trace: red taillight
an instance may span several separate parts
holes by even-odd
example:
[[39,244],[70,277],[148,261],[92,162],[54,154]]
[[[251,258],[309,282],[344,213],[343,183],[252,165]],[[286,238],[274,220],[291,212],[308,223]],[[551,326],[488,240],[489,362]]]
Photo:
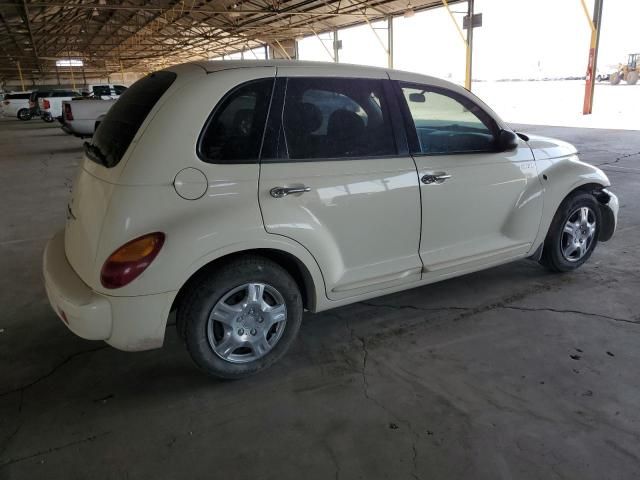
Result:
[[44,99],[43,102],[43,109],[48,110],[46,109],[50,109],[50,102],[46,99]]
[[107,259],[104,264],[101,271],[101,283],[106,288],[113,289],[122,287],[128,284],[140,275],[152,262],[158,254],[164,243],[165,237],[164,233],[158,232],[154,232],[137,238],[125,244],[112,253]]
[[64,104],[64,115],[66,120],[69,121],[73,121],[73,117],[70,104],[66,103],[67,104]]

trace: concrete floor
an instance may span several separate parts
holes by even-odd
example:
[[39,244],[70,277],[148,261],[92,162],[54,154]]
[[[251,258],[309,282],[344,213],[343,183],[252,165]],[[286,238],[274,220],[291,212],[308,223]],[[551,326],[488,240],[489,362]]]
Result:
[[28,122],[0,121],[0,451],[0,479],[174,479],[178,478],[295,479],[510,479],[627,479],[640,477],[640,297],[640,209],[632,207],[640,201],[640,136],[639,132],[521,126],[521,130],[556,136],[579,145],[584,160],[604,166],[621,198],[620,228],[613,240],[599,247],[588,264],[573,274],[553,275],[532,262],[523,261],[445,282],[306,317],[296,346],[277,366],[249,380],[229,383],[211,381],[195,369],[172,327],[162,350],[130,354],[73,336],[55,316],[44,296],[39,263],[46,239],[62,226],[72,175],[81,156],[81,142],[38,120]]

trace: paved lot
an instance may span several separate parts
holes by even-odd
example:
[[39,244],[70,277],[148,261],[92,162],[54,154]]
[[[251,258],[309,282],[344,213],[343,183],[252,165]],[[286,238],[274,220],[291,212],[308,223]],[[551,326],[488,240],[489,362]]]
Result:
[[72,176],[81,155],[81,142],[38,120],[28,122],[0,121],[0,396],[0,479],[171,479],[182,478],[279,479],[288,478],[323,479],[508,479],[627,479],[640,477],[640,387],[638,369],[640,362],[640,210],[640,134],[636,132],[522,126],[521,130],[551,135],[576,143],[587,161],[604,166],[621,198],[620,229],[612,241],[601,245],[588,264],[575,274],[551,275],[533,262],[524,261],[305,318],[299,341],[282,362],[262,375],[242,382],[212,382],[196,370],[171,327],[163,350],[129,354],[74,337],[48,307],[41,280],[40,259],[46,238],[63,226],[65,207]]

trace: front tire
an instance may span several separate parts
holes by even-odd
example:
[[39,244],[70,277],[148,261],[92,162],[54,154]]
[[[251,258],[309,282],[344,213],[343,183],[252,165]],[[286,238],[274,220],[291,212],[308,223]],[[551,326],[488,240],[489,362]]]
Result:
[[616,72],[614,73],[612,73],[609,80],[611,85],[617,85],[620,83],[622,75],[620,73]]
[[26,108],[23,108],[17,111],[17,118],[22,121],[26,121],[31,119],[31,115],[30,110]]
[[43,121],[44,121],[47,123],[51,123],[55,120],[54,119],[50,113],[43,113],[41,117]]
[[544,244],[542,257],[540,262],[554,272],[568,272],[576,269],[589,259],[597,245],[601,222],[601,215],[598,202],[590,193],[576,193],[565,199],[558,209],[551,224]]
[[267,368],[281,358],[293,342],[300,328],[303,310],[301,294],[295,281],[287,271],[269,259],[259,256],[248,256],[222,265],[212,274],[204,274],[191,285],[178,309],[177,325],[183,334],[188,351],[198,367],[210,376],[225,379],[237,379],[247,377]]
[[639,73],[636,71],[632,71],[627,74],[626,83],[630,85],[632,85],[636,84],[639,78]]

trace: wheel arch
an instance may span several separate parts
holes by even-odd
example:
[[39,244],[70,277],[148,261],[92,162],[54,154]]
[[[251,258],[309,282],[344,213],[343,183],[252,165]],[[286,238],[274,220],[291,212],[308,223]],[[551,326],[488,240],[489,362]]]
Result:
[[324,289],[324,285],[317,285],[318,281],[311,272],[305,263],[292,253],[276,248],[250,248],[229,253],[219,256],[206,262],[190,275],[179,290],[172,304],[171,311],[177,310],[187,291],[204,276],[210,275],[219,267],[224,264],[247,255],[257,255],[270,260],[282,267],[290,274],[299,286],[302,297],[304,309],[315,311],[318,303],[318,293],[320,289]]
[[615,221],[607,208],[604,208],[609,199],[608,195],[602,191],[610,185],[606,182],[587,181],[574,186],[572,189],[557,201],[545,222],[544,228],[540,231],[532,250],[532,254],[531,258],[538,259],[542,256],[545,241],[547,237],[551,223],[564,201],[577,193],[589,193],[593,195],[601,206],[601,216],[604,224],[599,236],[599,240],[604,241],[608,240],[612,235],[615,225]]

